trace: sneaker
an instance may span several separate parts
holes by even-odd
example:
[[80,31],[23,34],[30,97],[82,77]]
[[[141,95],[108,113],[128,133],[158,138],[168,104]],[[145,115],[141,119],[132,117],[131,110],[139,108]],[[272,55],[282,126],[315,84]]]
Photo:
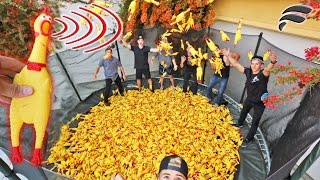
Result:
[[242,125],[237,124],[239,123],[234,123],[236,124],[231,124],[236,127],[241,128],[244,126]]
[[228,102],[226,100],[225,102],[221,102],[221,105],[227,106],[228,104]]
[[241,146],[242,147],[246,147],[252,143],[253,141],[254,140],[250,140],[246,138],[243,142]]

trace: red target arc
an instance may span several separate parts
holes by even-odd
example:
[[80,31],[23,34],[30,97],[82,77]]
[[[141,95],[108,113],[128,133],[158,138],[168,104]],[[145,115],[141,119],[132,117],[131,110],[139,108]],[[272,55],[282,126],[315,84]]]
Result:
[[99,49],[109,45],[110,44],[117,40],[118,37],[122,34],[123,30],[123,25],[121,19],[117,14],[110,10],[101,6],[94,4],[92,4],[92,5],[100,8],[109,13],[115,20],[117,24],[118,29],[117,30],[115,33],[115,34],[111,39],[104,43],[96,47],[92,48],[88,50],[85,50],[84,53],[94,52],[95,51],[99,50]]
[[81,7],[78,8],[85,11],[88,11],[86,12],[90,13],[97,17],[102,24],[102,29],[101,33],[97,37],[86,43],[73,47],[71,48],[73,49],[77,49],[82,48],[96,42],[97,41],[102,37],[103,37],[107,30],[107,25],[105,21],[101,16],[94,12],[88,9]]
[[93,25],[90,19],[87,17],[74,11],[71,11],[71,13],[75,14],[83,18],[87,21],[89,25],[89,29],[86,34],[81,37],[77,39],[72,41],[66,42],[66,44],[71,44],[82,40],[91,34],[93,30]]
[[75,35],[79,30],[80,28],[78,23],[73,19],[67,16],[63,15],[62,17],[66,18],[67,19],[68,19],[74,23],[76,27],[75,26],[76,29],[70,34],[64,37],[57,39],[59,40],[63,40]]
[[55,18],[55,22],[56,21],[62,24],[63,26],[63,30],[62,30],[59,32],[52,34],[53,38],[54,37],[58,36],[64,33],[68,30],[68,26],[67,23],[66,23],[62,20],[59,18]]

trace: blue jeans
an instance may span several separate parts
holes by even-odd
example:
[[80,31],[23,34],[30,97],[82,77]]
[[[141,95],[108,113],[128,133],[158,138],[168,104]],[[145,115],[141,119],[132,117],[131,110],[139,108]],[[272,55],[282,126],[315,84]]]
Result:
[[226,88],[228,81],[229,77],[225,78],[221,78],[223,77],[213,75],[207,87],[207,98],[210,100],[212,100],[212,90],[214,86],[218,83],[219,83],[219,87],[217,97],[215,99],[214,103],[220,105],[221,101],[223,97],[223,94]]

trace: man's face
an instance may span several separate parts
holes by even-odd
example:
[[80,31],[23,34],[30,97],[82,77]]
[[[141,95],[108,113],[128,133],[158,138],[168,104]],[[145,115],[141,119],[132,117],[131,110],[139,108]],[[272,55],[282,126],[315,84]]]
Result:
[[112,56],[112,51],[111,50],[107,50],[106,52],[107,58],[111,58]]
[[186,180],[186,177],[181,173],[177,171],[171,170],[162,170],[159,175],[158,178],[158,180]]
[[139,46],[143,46],[144,44],[144,40],[142,39],[138,39],[138,41],[137,41]]
[[253,72],[256,72],[260,70],[262,66],[262,62],[261,64],[260,60],[256,59],[253,59],[251,62],[251,68]]

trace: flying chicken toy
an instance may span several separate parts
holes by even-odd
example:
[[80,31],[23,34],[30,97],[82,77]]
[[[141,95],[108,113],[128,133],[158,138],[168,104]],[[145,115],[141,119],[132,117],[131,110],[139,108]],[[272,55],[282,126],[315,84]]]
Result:
[[243,21],[242,17],[239,21],[238,27],[236,33],[234,40],[234,46],[235,48],[239,40],[241,40],[242,36],[241,29]]
[[249,60],[251,60],[254,55],[253,54],[251,50],[249,50],[248,55]]
[[128,15],[128,20],[129,22],[132,16],[135,12],[137,8],[137,4],[136,0],[133,0],[130,4],[128,10],[129,17]]
[[263,61],[267,61],[270,55],[271,51],[272,50],[268,50],[264,55],[263,57]]
[[157,6],[161,5],[160,4],[158,1],[154,0],[143,0],[148,3],[152,3],[156,5]]
[[222,41],[225,41],[223,42],[228,41],[230,40],[230,39],[226,33],[222,30],[220,30]]

